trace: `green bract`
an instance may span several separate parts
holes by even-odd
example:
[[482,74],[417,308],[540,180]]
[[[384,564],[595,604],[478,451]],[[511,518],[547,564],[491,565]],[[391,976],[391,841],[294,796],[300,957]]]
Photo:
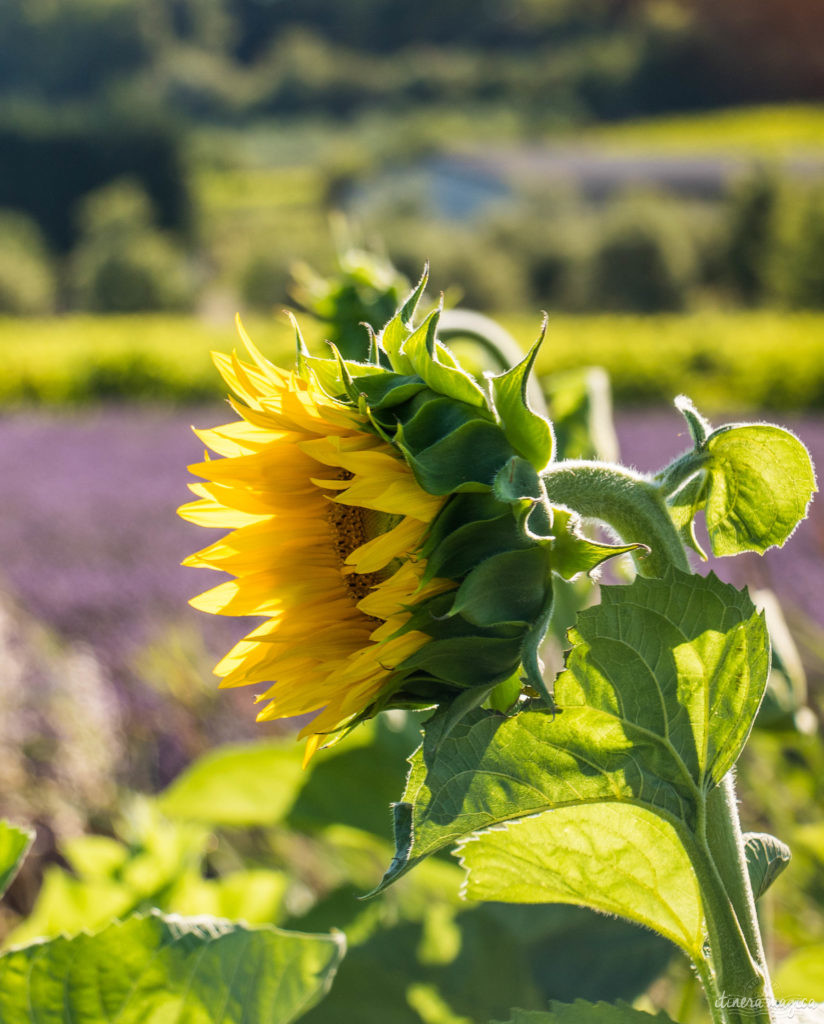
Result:
[[521,688],[510,683],[520,668],[528,685],[549,701],[538,653],[551,617],[553,572],[567,579],[591,570],[607,558],[640,546],[636,544],[612,546],[585,539],[580,532],[580,518],[565,507],[552,507],[540,475],[554,457],[552,424],[531,409],[526,399],[528,379],[544,333],[521,363],[496,376],[488,375],[481,383],[464,370],[437,337],[440,307],[415,327],[411,321],[426,283],[426,272],[411,297],[371,342],[368,362],[345,360],[336,349],[334,360],[311,357],[299,341],[301,373],[311,372],[329,396],[358,409],[380,436],[396,447],[424,491],[448,499],[432,524],[421,553],[427,562],[425,581],[437,577],[453,580],[457,588],[416,604],[404,630],[417,629],[432,639],[400,666],[394,684],[369,711],[455,701],[462,711],[480,703],[498,684],[505,684],[506,702],[511,704]]
[[197,1024],[220,1021],[224,1024],[290,1024],[323,997],[346,950],[342,934],[308,934],[284,931],[269,925],[254,928],[211,917],[188,918],[154,912],[114,922],[100,932],[37,942],[11,950],[0,958],[0,1019],[6,1024],[61,1021],[71,1024],[98,1024],[116,1021],[120,1024],[144,1024],[149,1021],[186,1021]]
[[24,858],[34,839],[34,835],[31,831],[13,825],[5,819],[0,819],[0,897],[4,893],[13,880]]

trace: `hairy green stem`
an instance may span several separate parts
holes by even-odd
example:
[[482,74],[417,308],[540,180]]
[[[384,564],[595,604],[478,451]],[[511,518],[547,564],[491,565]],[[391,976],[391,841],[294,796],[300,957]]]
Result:
[[[755,903],[746,862],[735,791],[733,773],[729,772],[718,787],[712,790],[707,798],[706,841],[716,868],[747,944],[750,955],[760,975],[751,991],[727,991],[727,995],[758,998],[764,1002],[763,1020],[770,1021],[769,1009],[773,996]],[[722,945],[719,960],[723,964],[724,949]]]
[[[732,772],[709,793],[699,825],[699,842],[689,843],[691,860],[700,884],[709,934],[709,962],[696,965],[710,1004],[714,1024],[771,1024],[772,991],[745,857]],[[690,572],[686,551],[667,509],[665,496],[701,467],[700,455],[688,453],[654,480],[624,467],[604,463],[568,461],[549,467],[542,475],[550,503],[565,505],[584,517],[599,519],[613,529],[624,542],[645,544],[650,550],[648,556],[635,556],[640,574],[659,577],[669,565]]]
[[[695,969],[704,991],[709,1007],[713,1024],[726,1024],[726,1018],[721,1005],[720,995],[712,969],[707,961],[694,962]],[[686,1015],[684,1011],[684,1000],[678,1013],[678,1020],[684,1022]]]
[[584,517],[598,519],[612,528],[625,543],[641,543],[649,548],[649,554],[635,554],[635,560],[639,573],[644,576],[659,577],[669,565],[689,572],[689,566],[685,550],[658,488],[644,475],[620,466],[606,463],[568,460],[549,467],[542,474],[550,502],[567,506]]
[[[710,842],[700,839],[696,841],[687,839],[685,845],[698,880],[701,891],[708,931],[710,962],[714,983],[706,992],[714,1018],[718,1010],[722,1011],[724,1020],[732,1024],[744,1019],[756,1024],[769,1024],[770,1019],[766,996],[764,971],[750,951],[748,939],[738,917],[724,879],[716,861],[717,850]],[[748,1003],[743,1013],[740,1003],[743,999],[755,1001],[752,1006]],[[699,832],[709,831],[701,825]]]

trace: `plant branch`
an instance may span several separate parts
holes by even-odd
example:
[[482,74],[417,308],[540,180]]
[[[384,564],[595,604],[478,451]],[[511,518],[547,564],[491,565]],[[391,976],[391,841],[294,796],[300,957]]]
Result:
[[671,565],[688,572],[689,566],[685,550],[658,488],[645,476],[621,466],[607,463],[568,460],[548,467],[542,475],[550,502],[565,505],[584,517],[599,519],[613,529],[624,543],[642,543],[650,549],[648,554],[638,553],[634,555],[639,574],[650,577],[661,576],[666,568]]

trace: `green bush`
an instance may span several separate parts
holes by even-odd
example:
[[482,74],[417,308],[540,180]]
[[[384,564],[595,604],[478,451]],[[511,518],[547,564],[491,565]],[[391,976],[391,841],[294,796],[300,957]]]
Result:
[[782,216],[780,225],[781,237],[775,251],[771,284],[779,299],[788,307],[802,309],[824,309],[824,189],[813,189],[791,201],[789,196],[785,197],[784,206],[789,208]]
[[0,313],[14,315],[46,314],[54,310],[56,285],[54,268],[43,238],[34,221],[22,214],[12,211],[0,210],[0,302]]
[[524,259],[517,253],[490,246],[470,228],[453,223],[448,224],[404,219],[385,226],[385,240],[392,261],[406,277],[415,281],[427,259],[431,263],[433,279],[445,283],[460,282],[460,305],[484,311],[518,309],[526,305],[528,289]]
[[69,259],[69,279],[73,299],[78,308],[98,312],[132,313],[148,310],[185,310],[191,308],[194,298],[193,286],[185,255],[169,236],[154,227],[150,202],[144,191],[135,183],[125,180],[111,184],[91,194],[80,207],[80,240]]
[[515,266],[523,267],[523,286],[528,297],[526,306],[556,311],[581,309],[585,299],[583,292],[584,272],[588,251],[592,243],[593,219],[576,192],[563,188],[534,195],[529,193],[517,203],[499,208],[489,219],[487,249],[506,253]]
[[696,278],[696,254],[691,240],[681,228],[668,204],[650,197],[632,196],[616,200],[607,211],[600,236],[596,241],[589,269],[588,308],[614,311],[655,312],[678,311],[685,307]]
[[18,110],[9,104],[10,113],[0,118],[0,205],[20,209],[35,219],[55,250],[66,253],[77,241],[77,213],[84,196],[124,176],[138,180],[150,199],[158,221],[164,229],[183,232],[189,227],[189,195],[181,157],[181,133],[162,121],[149,119],[133,104],[124,108],[128,113],[101,114],[94,110],[54,111],[40,103],[29,103]]
[[726,220],[726,240],[722,272],[736,299],[745,305],[758,305],[771,296],[774,251],[777,246],[780,184],[776,176],[761,168],[735,184],[729,196]]
[[240,274],[239,287],[240,295],[244,305],[256,310],[271,313],[274,307],[284,304],[288,298],[289,268],[288,261],[280,252],[254,252],[249,257]]

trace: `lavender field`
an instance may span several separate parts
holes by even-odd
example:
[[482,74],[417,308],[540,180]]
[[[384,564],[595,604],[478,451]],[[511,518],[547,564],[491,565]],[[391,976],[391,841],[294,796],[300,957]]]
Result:
[[[207,574],[178,565],[187,552],[206,543],[203,533],[177,518],[174,509],[188,498],[186,465],[201,458],[201,446],[188,427],[209,425],[229,418],[219,406],[175,411],[140,407],[102,407],[72,415],[29,411],[0,419],[0,471],[3,481],[3,529],[0,533],[1,585],[21,615],[47,629],[53,638],[92,655],[115,698],[120,725],[134,751],[136,740],[144,742],[143,761],[125,765],[130,778],[150,786],[165,780],[208,743],[261,732],[253,723],[252,693],[244,689],[217,694],[210,666],[246,623],[201,615],[187,606],[187,599],[213,583]],[[717,562],[712,568],[732,582],[776,589],[792,622],[808,635],[814,622],[824,627],[824,506],[820,501],[782,551]],[[642,470],[653,470],[689,445],[683,422],[673,409],[621,411],[617,424],[623,460]],[[824,420],[810,417],[785,422],[805,440],[818,464],[824,464]]]

